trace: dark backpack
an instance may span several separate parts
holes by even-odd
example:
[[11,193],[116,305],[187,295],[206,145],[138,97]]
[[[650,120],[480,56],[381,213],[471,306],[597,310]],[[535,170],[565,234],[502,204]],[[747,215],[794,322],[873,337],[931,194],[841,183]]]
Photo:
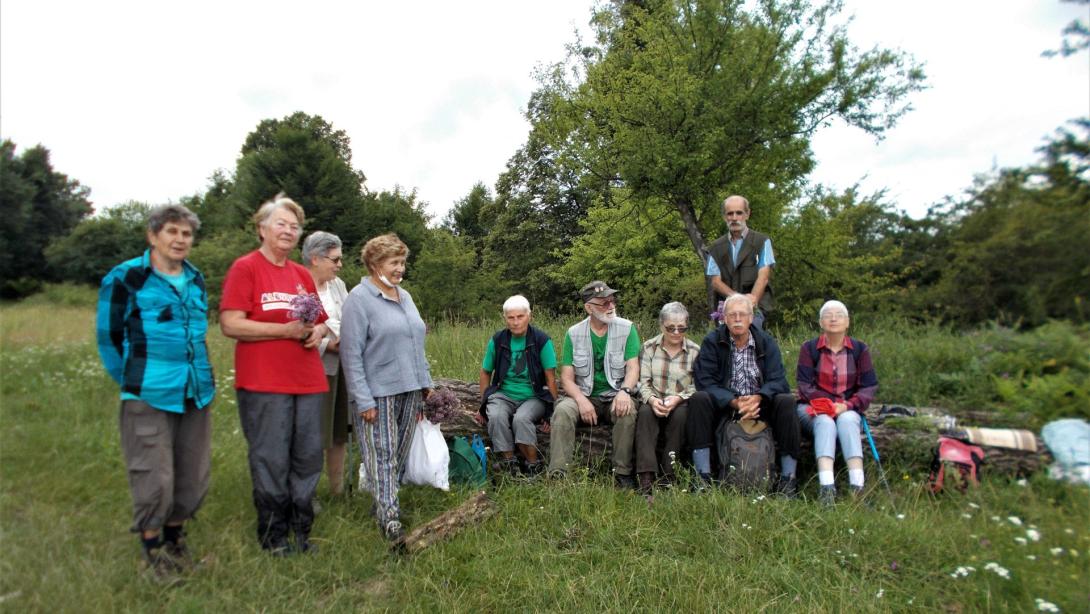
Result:
[[928,480],[928,485],[931,492],[937,494],[945,488],[956,488],[963,492],[971,485],[979,485],[980,468],[984,458],[984,452],[982,448],[952,438],[940,436],[938,444],[935,449]]
[[487,471],[485,461],[485,451],[483,441],[479,434],[474,434],[472,443],[463,436],[454,436],[449,443],[450,456],[449,471],[449,482],[454,483],[469,484],[477,488],[483,487],[487,482]]
[[766,492],[772,483],[775,463],[775,447],[770,427],[751,434],[746,432],[737,420],[723,420],[716,430],[717,451],[720,462],[719,480],[725,485],[744,491]]

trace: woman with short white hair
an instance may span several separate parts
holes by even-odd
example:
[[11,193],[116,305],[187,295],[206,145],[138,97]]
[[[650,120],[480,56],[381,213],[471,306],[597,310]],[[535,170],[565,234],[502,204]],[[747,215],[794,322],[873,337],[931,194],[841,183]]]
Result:
[[851,491],[857,496],[864,488],[863,453],[860,432],[861,419],[875,396],[878,384],[867,344],[847,335],[850,319],[847,308],[841,301],[830,300],[819,309],[820,336],[804,343],[799,354],[797,373],[799,400],[797,411],[802,432],[813,436],[820,485],[819,498],[824,504],[833,504],[836,496],[833,471],[835,450],[839,440],[842,455],[847,464]]

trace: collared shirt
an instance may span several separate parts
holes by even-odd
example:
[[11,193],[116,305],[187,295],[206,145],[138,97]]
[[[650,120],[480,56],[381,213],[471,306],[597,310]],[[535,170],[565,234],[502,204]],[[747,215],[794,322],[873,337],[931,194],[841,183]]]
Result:
[[751,333],[744,347],[740,349],[732,341],[731,348],[732,372],[731,376],[730,389],[734,391],[738,397],[757,394],[761,386],[761,373],[757,365],[755,342]]
[[660,334],[644,343],[640,355],[640,376],[639,395],[642,401],[646,402],[653,397],[663,398],[675,395],[687,400],[695,391],[692,370],[700,349],[698,345],[685,337],[681,349],[675,356],[670,357],[664,346],[664,335]]
[[96,325],[98,350],[104,366],[112,378],[121,385],[121,400],[141,400],[155,409],[177,413],[185,413],[187,401],[191,399],[198,408],[205,408],[214,398],[215,386],[206,343],[207,326],[207,295],[203,275],[187,261],[182,262],[182,274],[171,278],[154,269],[148,249],[143,256],[131,259],[115,267],[103,278],[99,293]]
[[[772,247],[771,239],[765,241],[759,254],[757,263],[758,269],[766,267],[773,267],[776,263]],[[738,240],[734,240],[732,235],[729,240],[731,249],[731,259],[732,263],[737,261],[738,254],[744,239],[748,235],[749,231],[748,226],[741,234]],[[719,276],[722,272],[713,257],[709,254],[707,261],[706,271],[705,276]]]
[[[841,350],[834,353],[828,345],[823,333],[817,340],[806,341],[800,352],[796,379],[798,384],[800,401],[808,401],[818,398],[828,398],[836,402],[845,402],[851,409],[861,412],[865,411],[872,401],[877,391],[877,382],[868,347],[860,350],[858,362],[853,358],[853,351],[856,347],[851,338],[846,336]],[[818,361],[814,365],[809,345],[817,349]]]

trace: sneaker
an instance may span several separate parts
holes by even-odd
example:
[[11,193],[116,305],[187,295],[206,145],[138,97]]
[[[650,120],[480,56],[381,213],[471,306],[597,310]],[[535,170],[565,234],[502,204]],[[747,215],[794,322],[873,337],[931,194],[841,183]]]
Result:
[[852,485],[850,488],[850,492],[854,500],[855,499],[862,499],[864,492],[864,486],[860,486]]
[[397,546],[403,544],[404,540],[404,533],[402,525],[399,521],[393,520],[386,523],[383,532],[385,539],[393,545]]
[[143,549],[144,572],[155,582],[164,585],[173,585],[178,583],[182,580],[178,575],[182,570],[178,563],[167,551],[164,547]]
[[836,497],[836,490],[835,485],[826,485],[820,486],[818,498],[820,503],[825,506],[830,506],[834,505]]
[[615,486],[621,490],[632,490],[636,489],[636,482],[633,476],[629,474],[615,474]]
[[523,470],[523,475],[528,479],[532,480],[541,476],[545,470],[545,464],[541,461],[529,462],[524,463]]
[[774,490],[774,494],[790,500],[797,499],[798,495],[798,485],[797,478],[793,476],[789,477],[781,475],[777,481]]

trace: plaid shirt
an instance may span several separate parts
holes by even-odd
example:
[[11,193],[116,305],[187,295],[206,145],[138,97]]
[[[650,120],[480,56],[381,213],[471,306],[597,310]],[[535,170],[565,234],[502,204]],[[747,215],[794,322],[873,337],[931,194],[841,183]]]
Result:
[[761,387],[761,373],[757,365],[755,341],[751,333],[746,344],[741,350],[732,343],[731,348],[732,372],[729,387],[738,396],[744,396],[757,394]]
[[[833,353],[826,343],[825,334],[816,339],[806,342],[800,352],[796,376],[800,402],[807,402],[817,398],[827,398],[837,402],[845,402],[849,408],[862,414],[868,407],[876,394],[878,385],[869,350],[862,342],[845,337],[843,346],[839,352]],[[817,365],[813,364],[811,347],[816,347],[818,355]],[[853,354],[856,344],[860,344],[858,362],[854,359]]]
[[686,337],[680,352],[671,359],[663,346],[663,335],[661,334],[643,343],[640,355],[640,376],[639,395],[641,400],[646,403],[653,397],[663,399],[668,396],[679,396],[683,399],[687,399],[696,391],[692,371],[700,349],[698,345]]

